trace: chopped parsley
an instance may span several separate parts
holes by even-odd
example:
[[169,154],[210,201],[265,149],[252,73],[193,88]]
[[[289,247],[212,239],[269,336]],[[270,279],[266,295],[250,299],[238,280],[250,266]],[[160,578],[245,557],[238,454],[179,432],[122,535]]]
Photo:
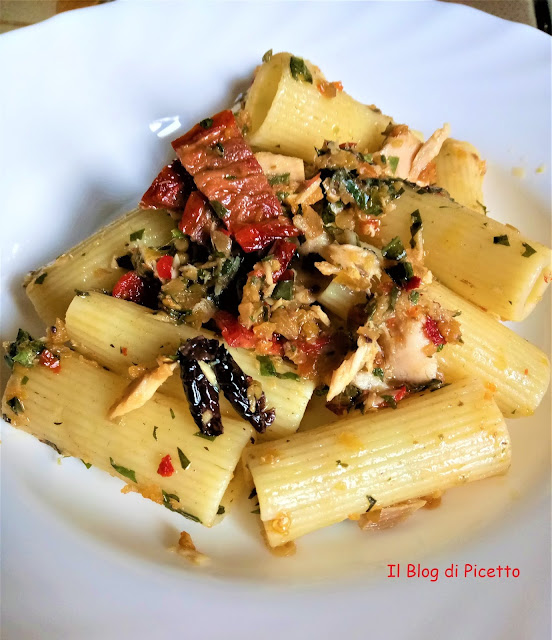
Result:
[[419,292],[417,291],[411,291],[409,295],[410,302],[414,305],[418,304],[419,298]]
[[270,357],[266,355],[262,356],[257,355],[257,359],[260,364],[260,372],[262,376],[271,376],[276,377],[281,379],[285,379],[300,380],[300,376],[293,372],[287,372],[281,373],[276,371],[275,367]]
[[19,415],[23,413],[24,412],[24,408],[22,403],[20,399],[19,398],[14,396],[9,400],[7,402],[8,405],[11,409],[15,415]]
[[257,496],[257,491],[255,487],[254,487],[251,492],[249,496],[248,495],[248,499],[251,499]]
[[182,239],[186,237],[185,235],[180,229],[176,228],[171,230],[171,234],[173,239]]
[[528,244],[524,242],[521,244],[525,247],[525,251],[522,253],[522,257],[529,257],[536,253],[536,250]]
[[494,244],[498,244],[506,246],[510,246],[509,240],[507,235],[505,234],[503,235],[495,236],[493,239]]
[[223,204],[216,200],[211,200],[210,204],[217,216],[222,219],[228,214],[228,210]]
[[182,451],[181,449],[177,447],[178,454],[180,462],[181,465],[184,470],[188,469],[191,464],[190,460],[187,457]]
[[368,513],[374,507],[377,501],[370,495],[365,496],[367,497],[369,504],[369,506],[365,513]]
[[[355,202],[360,209],[365,211],[369,211],[370,200],[370,196],[363,190],[359,186],[355,180],[350,177],[343,178],[343,184],[348,193],[352,196]],[[374,216],[379,214],[374,212]]]
[[42,285],[48,274],[49,273],[45,272],[39,276],[35,279],[34,284],[41,285]]
[[30,334],[23,329],[19,329],[16,340],[8,345],[4,358],[9,367],[13,369],[14,364],[18,363],[27,368],[32,367],[36,358],[45,348],[44,344],[38,340],[34,340]]
[[406,252],[402,243],[398,236],[392,239],[389,243],[382,248],[382,254],[384,258],[395,260],[400,260],[406,257]]
[[219,505],[219,507],[217,511],[217,515],[221,515],[225,513],[225,507],[223,505]]
[[359,153],[359,155],[363,162],[372,163],[373,163],[373,154],[371,153]]
[[290,300],[292,299],[293,291],[293,280],[286,280],[278,282],[272,293],[271,297],[275,300],[281,299]]
[[199,125],[205,129],[208,129],[212,127],[213,125],[213,119],[211,118],[207,118],[200,121]]
[[191,520],[195,522],[201,523],[200,519],[193,515],[180,509],[173,507],[170,500],[175,500],[176,502],[180,502],[179,497],[174,494],[170,494],[162,490],[163,500],[163,506],[172,511],[181,515],[186,518]]
[[381,381],[385,380],[384,379],[384,371],[383,369],[378,367],[373,369],[372,374],[374,376],[380,378]]
[[337,467],[338,466],[344,468],[348,467],[349,466],[348,463],[344,463],[340,460],[336,460]]
[[169,409],[171,417],[174,421],[175,418],[175,414],[172,408]]
[[92,465],[91,463],[88,463],[83,460],[82,458],[81,461],[85,466],[88,469],[90,469]]
[[291,56],[290,61],[290,69],[292,77],[296,80],[300,80],[300,76],[305,82],[312,84],[313,83],[313,79],[312,75],[305,62],[302,58]]
[[400,290],[397,286],[393,286],[389,296],[389,301],[388,310],[390,311],[394,311],[395,309],[396,303],[398,298],[400,294]]
[[477,204],[483,209],[484,215],[487,215],[487,207],[482,203],[477,200],[476,199]]
[[207,435],[200,431],[194,433],[195,436],[203,438],[207,440],[214,441],[216,441],[215,440],[217,436],[211,435]]
[[391,170],[394,176],[399,163],[399,157],[394,156],[390,156],[388,159],[388,163]]
[[410,227],[411,238],[410,241],[410,247],[413,248],[416,246],[416,242],[415,237],[418,232],[423,228],[422,219],[419,210],[415,210],[415,211],[411,213],[411,217],[412,223]]
[[146,228],[143,228],[139,230],[131,233],[129,237],[131,242],[133,241],[140,240],[142,239],[145,229]]
[[267,50],[262,57],[262,62],[264,63],[268,63],[271,59],[273,54],[273,50],[271,49]]
[[406,262],[401,262],[394,266],[385,269],[385,271],[397,286],[402,286],[408,282],[413,276],[413,270],[412,266],[410,262],[404,261]]
[[437,352],[443,351],[441,350],[444,348],[444,344],[439,344],[437,347]]
[[237,179],[237,176],[228,174],[230,175],[226,175],[225,178],[227,180],[232,181]]
[[385,155],[384,154],[380,154],[380,160],[382,164],[387,164],[387,159]]
[[27,384],[29,380],[28,376],[24,376],[21,380],[21,385],[25,385]]
[[397,403],[394,397],[390,395],[382,395],[381,397],[385,402],[388,406],[394,409],[397,409]]
[[289,184],[290,180],[290,173],[288,172],[289,173],[276,174],[269,177],[268,180],[269,184],[272,186],[279,184]]
[[153,434],[153,438],[157,441],[157,433],[158,427],[156,426],[154,426],[152,436]]
[[112,467],[121,475],[129,479],[135,483],[137,482],[135,472],[131,470],[119,465],[114,462],[112,457],[110,457],[110,462]]
[[258,507],[250,512],[253,514],[260,514],[260,507]]

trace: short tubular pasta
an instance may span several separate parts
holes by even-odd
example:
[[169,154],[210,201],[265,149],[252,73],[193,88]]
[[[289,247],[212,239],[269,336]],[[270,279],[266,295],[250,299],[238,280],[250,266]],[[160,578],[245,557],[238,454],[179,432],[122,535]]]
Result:
[[[125,271],[113,263],[115,258],[125,254],[131,246],[159,246],[169,241],[175,224],[168,212],[162,210],[136,209],[113,222],[62,255],[53,262],[32,274],[26,286],[26,291],[40,318],[48,325],[53,324],[57,318],[63,319],[68,306],[75,294],[75,290],[104,289],[110,290]],[[135,234],[139,237],[131,241],[131,234]]]
[[498,315],[505,320],[521,321],[528,316],[542,297],[550,280],[552,259],[550,249],[539,243],[525,237],[517,230],[451,201],[445,195],[430,193],[418,193],[406,186],[404,193],[394,201],[395,208],[382,218],[382,229],[381,242],[386,242],[398,235],[406,246],[410,238],[411,213],[416,210],[420,212],[423,224],[424,248],[426,252],[425,263],[442,283],[468,300]]
[[319,84],[326,81],[312,64],[305,62],[312,74],[313,82],[293,78],[290,68],[290,53],[279,53],[259,69],[248,95],[245,109],[250,122],[248,137],[250,143],[260,149],[299,157],[311,162],[315,154],[315,147],[321,147],[325,140],[358,143],[359,147],[367,151],[377,150],[383,142],[383,133],[392,120],[373,107],[361,104],[342,91],[337,91],[334,97],[328,97],[321,92]]
[[479,213],[485,213],[483,194],[483,180],[486,170],[486,163],[481,158],[477,149],[471,143],[450,138],[444,142],[439,154],[434,159],[436,170],[436,184],[446,190],[455,201]]
[[[17,365],[4,395],[2,410],[13,425],[56,447],[62,454],[76,457],[130,483],[140,493],[210,527],[214,523],[221,501],[245,445],[249,440],[252,429],[244,422],[228,417],[224,421],[225,433],[212,441],[197,436],[197,427],[191,417],[186,401],[157,394],[142,407],[113,422],[106,419],[108,408],[127,385],[127,381],[76,355],[62,357],[60,370],[57,374],[42,366],[24,369]],[[175,472],[167,478],[158,473],[159,463],[168,454]],[[23,407],[23,412],[16,415],[8,402],[16,394]],[[24,374],[29,379],[23,387],[19,383]]]
[[[173,355],[181,342],[201,334],[213,339],[215,335],[206,330],[198,331],[184,324],[177,325],[145,308],[130,302],[92,292],[84,297],[76,296],[68,309],[66,320],[66,328],[77,349],[91,356],[120,375],[126,376],[133,363],[152,366],[159,355]],[[260,365],[254,353],[241,349],[229,348],[230,353],[244,372],[260,382],[267,398],[267,405],[276,409],[276,420],[265,433],[263,438],[273,438],[296,432],[315,385],[309,380],[282,379],[260,375]],[[179,398],[183,398],[182,386],[178,376],[174,375],[161,387],[160,392]],[[236,415],[227,401],[221,399],[221,410],[228,415]],[[292,368],[283,365],[281,371],[293,372]]]
[[479,380],[469,380],[453,384],[434,393],[427,392],[404,401],[397,411],[385,410],[372,415],[356,414],[334,424],[247,449],[246,462],[252,474],[260,506],[260,512],[269,543],[278,546],[312,531],[344,520],[373,508],[380,508],[505,472],[510,464],[510,439],[500,411]]

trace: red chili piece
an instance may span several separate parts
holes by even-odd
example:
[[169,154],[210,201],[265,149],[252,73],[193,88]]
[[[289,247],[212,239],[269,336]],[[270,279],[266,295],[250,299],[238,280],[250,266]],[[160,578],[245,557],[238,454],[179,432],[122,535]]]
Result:
[[437,346],[446,344],[446,340],[441,333],[439,329],[438,323],[432,318],[428,316],[425,323],[423,328],[426,336],[430,342]]
[[174,472],[174,468],[171,461],[171,456],[168,454],[162,458],[158,468],[157,473],[163,477],[168,477],[172,476]]
[[393,395],[394,399],[397,403],[403,399],[408,393],[407,388],[404,384],[403,386],[397,389]]
[[56,373],[59,373],[60,369],[60,358],[49,350],[45,349],[41,352],[39,361],[40,365],[44,366]]
[[166,255],[157,260],[156,267],[158,276],[163,279],[168,280],[172,279],[172,269],[173,257],[169,255]]
[[180,209],[184,208],[188,197],[194,186],[192,178],[183,167],[179,160],[174,160],[173,162],[162,169],[142,198],[140,206],[146,208],[157,208]]
[[403,290],[408,291],[413,290],[419,288],[419,287],[421,283],[421,278],[417,276],[413,276],[402,286]]
[[205,243],[208,237],[212,219],[211,209],[206,198],[201,192],[194,190],[188,199],[178,227],[184,234],[189,235],[192,240],[199,243]]
[[256,337],[253,331],[244,327],[231,313],[224,311],[218,311],[214,318],[215,321],[222,334],[223,338],[228,345],[232,347],[237,347],[253,349],[257,341]]
[[135,271],[130,271],[123,275],[118,281],[114,287],[112,293],[113,297],[131,301],[137,303],[141,303],[145,294],[145,284]]
[[280,204],[252,150],[245,141],[231,111],[225,110],[194,126],[190,131],[172,143],[181,163],[193,177],[197,187],[207,199],[241,246],[247,252],[264,248],[276,239],[299,235],[298,231],[284,215]]
[[295,254],[297,248],[294,243],[279,238],[274,244],[269,253],[279,262],[279,268],[272,272],[273,281],[276,282],[283,280],[293,279],[293,272],[290,272],[292,277],[284,277],[285,275],[289,275],[287,267]]

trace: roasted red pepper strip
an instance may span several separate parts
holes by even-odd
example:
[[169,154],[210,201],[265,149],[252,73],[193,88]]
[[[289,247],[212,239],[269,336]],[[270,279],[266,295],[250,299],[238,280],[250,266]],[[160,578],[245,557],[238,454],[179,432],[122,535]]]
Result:
[[[197,187],[206,197],[216,213],[246,252],[262,249],[276,239],[300,234],[283,214],[280,204],[250,147],[245,141],[231,111],[226,110],[204,120],[172,143],[181,163],[193,177]],[[260,225],[254,233],[249,232],[250,225]],[[271,226],[263,226],[270,221]]]
[[167,455],[163,457],[160,463],[158,468],[157,473],[163,477],[168,477],[172,476],[174,472],[174,468],[171,461],[171,457],[168,453]]
[[446,341],[439,329],[438,323],[432,318],[428,316],[425,323],[423,328],[426,336],[435,346],[443,345],[446,344]]
[[172,279],[172,271],[173,257],[169,255],[166,255],[157,260],[156,267],[158,276],[163,279],[168,280]]
[[112,295],[115,297],[134,302],[152,308],[157,308],[157,296],[159,292],[160,285],[159,280],[142,278],[134,271],[129,271],[122,276],[113,288]]
[[45,349],[40,353],[39,364],[48,368],[58,374],[60,370],[60,357],[54,354],[48,349]]
[[231,313],[224,311],[218,311],[214,318],[215,321],[222,334],[223,338],[228,345],[232,347],[236,347],[252,349],[254,348],[257,340],[253,331],[244,327]]
[[269,253],[278,261],[280,266],[277,270],[272,271],[272,278],[275,283],[283,279],[293,279],[293,273],[291,278],[285,278],[283,277],[298,247],[292,242],[281,239],[278,239],[274,244]]
[[201,244],[205,243],[208,237],[212,219],[211,209],[206,198],[199,191],[195,190],[190,195],[188,199],[178,227],[184,234],[189,235],[192,240]]
[[421,278],[417,276],[412,276],[405,284],[402,288],[406,291],[410,291],[419,288],[419,287],[421,283]]
[[193,179],[183,167],[179,160],[174,160],[173,162],[162,169],[142,198],[140,206],[146,208],[157,208],[180,209],[184,208],[189,195],[194,187]]

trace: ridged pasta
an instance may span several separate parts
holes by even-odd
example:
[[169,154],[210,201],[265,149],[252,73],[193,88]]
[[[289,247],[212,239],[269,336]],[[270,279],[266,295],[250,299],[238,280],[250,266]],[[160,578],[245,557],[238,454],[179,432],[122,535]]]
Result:
[[[213,339],[215,335],[204,329],[199,331],[184,324],[177,325],[164,319],[150,310],[130,302],[92,292],[86,297],[76,296],[67,311],[66,326],[69,336],[78,350],[88,355],[120,375],[128,377],[128,368],[134,363],[152,366],[159,355],[173,355],[181,342],[201,334]],[[315,385],[309,380],[280,379],[275,377],[260,375],[260,365],[254,353],[242,349],[228,348],[231,354],[244,372],[260,382],[267,397],[267,406],[276,408],[276,421],[267,429],[266,438],[276,438],[295,432],[298,428]],[[183,389],[178,375],[174,374],[160,389],[161,393],[183,399]],[[228,415],[236,415],[227,401],[221,397],[221,410]],[[284,365],[278,368],[282,372],[292,372],[291,368]]]
[[[248,424],[230,417],[224,417],[224,433],[213,441],[196,436],[198,430],[189,412],[186,401],[157,394],[141,408],[131,412],[114,422],[107,420],[107,410],[129,382],[74,353],[62,357],[60,371],[56,373],[40,365],[25,369],[17,364],[4,394],[2,410],[14,426],[56,446],[62,454],[76,457],[128,482],[147,498],[163,503],[163,491],[180,499],[164,497],[171,508],[181,510],[208,527],[213,524],[223,496],[245,445],[249,440],[252,430]],[[161,459],[169,453],[175,472],[169,477],[163,477],[157,472]],[[25,411],[17,416],[7,402],[14,396],[20,399]],[[182,466],[178,448],[190,462],[186,470]],[[23,375],[29,379],[24,386],[19,383]]]
[[254,481],[260,506],[260,512],[269,543],[277,546],[310,532],[364,512],[372,506],[377,509],[505,472],[510,464],[511,447],[508,431],[498,408],[479,380],[468,380],[450,385],[433,393],[427,392],[403,401],[397,410],[387,409],[368,415],[357,413],[336,423],[269,443],[248,447],[244,455]]
[[[110,290],[125,271],[113,265],[114,258],[125,254],[131,246],[160,246],[171,240],[171,230],[177,226],[166,210],[136,209],[119,218],[62,255],[53,262],[34,273],[26,287],[26,292],[41,319],[48,325],[53,324],[57,318],[63,319],[76,290],[103,289]],[[143,234],[131,243],[130,234],[143,230]]]
[[[394,201],[395,208],[382,218],[381,242],[385,243],[395,236],[399,236],[407,247],[410,237],[411,213],[416,210],[420,212],[423,224],[424,247],[426,252],[425,264],[443,284],[473,303],[499,315],[502,319],[520,321],[527,317],[542,297],[550,280],[552,255],[551,250],[540,243],[528,239],[515,229],[453,202],[443,195],[428,193],[419,194],[407,186],[404,193]],[[535,252],[524,258],[529,251],[528,246]]]
[[379,149],[383,142],[383,133],[392,120],[373,107],[361,104],[343,91],[338,91],[335,97],[325,97],[317,86],[325,79],[314,66],[306,62],[313,76],[313,82],[309,83],[300,78],[294,79],[290,70],[290,53],[279,53],[258,69],[244,108],[250,121],[248,140],[254,147],[272,152],[301,157],[304,161],[312,161],[315,155],[315,147],[320,148],[325,140],[357,143],[362,150],[371,151]]
[[444,143],[439,153],[434,160],[436,167],[436,184],[446,190],[455,201],[479,213],[485,213],[483,194],[483,180],[486,170],[486,163],[481,158],[477,149],[470,143],[449,138]]

